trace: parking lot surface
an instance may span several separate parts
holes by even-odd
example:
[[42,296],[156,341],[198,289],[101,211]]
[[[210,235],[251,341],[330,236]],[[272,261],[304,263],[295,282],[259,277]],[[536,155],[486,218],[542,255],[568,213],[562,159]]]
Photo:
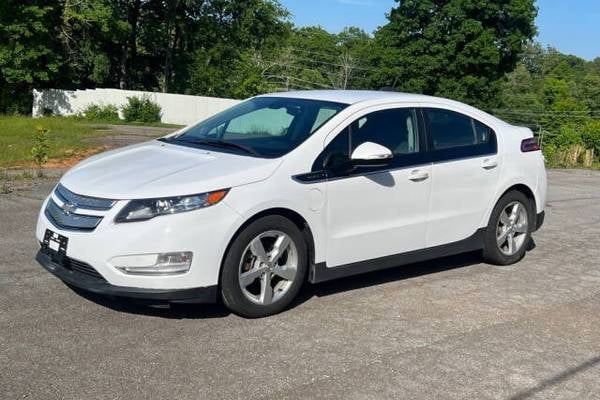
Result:
[[7,195],[0,195],[0,399],[305,399],[309,398],[340,399],[426,398],[441,399],[600,399],[600,172],[574,171],[549,171],[549,193],[546,224],[534,237],[535,246],[518,265],[500,267],[483,264],[476,253],[458,256],[306,287],[293,308],[283,314],[259,320],[247,320],[228,313],[222,305],[188,305],[169,308],[157,308],[75,292],[38,266],[33,258],[38,248],[33,233],[39,206],[55,182],[45,181]]

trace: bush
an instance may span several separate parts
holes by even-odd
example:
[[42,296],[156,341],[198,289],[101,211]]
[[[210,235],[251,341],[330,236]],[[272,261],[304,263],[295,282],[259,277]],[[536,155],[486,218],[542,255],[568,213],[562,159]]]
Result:
[[127,97],[128,104],[122,108],[123,114],[126,121],[131,122],[154,123],[160,122],[162,114],[160,106],[144,95],[142,98],[134,97]]
[[591,120],[585,124],[582,128],[582,141],[586,148],[593,149],[596,157],[600,156],[600,120]]
[[118,108],[114,105],[110,105],[90,104],[83,112],[83,114],[86,119],[97,122],[117,122],[120,120],[118,112]]
[[44,164],[48,161],[50,148],[48,138],[49,134],[49,130],[39,126],[36,130],[34,137],[34,145],[31,150],[31,155],[40,172]]

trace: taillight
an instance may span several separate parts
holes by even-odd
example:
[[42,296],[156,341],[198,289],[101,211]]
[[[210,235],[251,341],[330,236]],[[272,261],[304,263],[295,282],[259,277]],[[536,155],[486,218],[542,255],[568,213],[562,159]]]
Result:
[[527,138],[529,139],[524,139],[521,143],[521,151],[524,152],[540,151],[540,146],[536,138]]

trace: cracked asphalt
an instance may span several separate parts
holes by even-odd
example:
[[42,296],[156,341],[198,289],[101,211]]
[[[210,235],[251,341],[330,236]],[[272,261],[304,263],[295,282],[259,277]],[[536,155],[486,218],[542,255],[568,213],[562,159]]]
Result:
[[293,308],[283,314],[259,320],[247,320],[228,313],[222,305],[188,305],[164,309],[77,293],[43,270],[33,259],[37,246],[34,236],[35,219],[43,197],[52,189],[52,179],[0,197],[0,399],[307,399],[385,399],[389,398],[450,399],[598,399],[600,390],[600,172],[550,170],[547,217],[543,229],[534,236],[536,245],[519,264],[505,268],[482,264],[478,255],[472,253],[306,287]]

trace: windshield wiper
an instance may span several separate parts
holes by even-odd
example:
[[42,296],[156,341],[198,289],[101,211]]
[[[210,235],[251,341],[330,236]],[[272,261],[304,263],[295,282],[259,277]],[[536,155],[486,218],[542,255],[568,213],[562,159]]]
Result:
[[257,156],[261,156],[258,152],[252,148],[247,146],[235,143],[219,140],[195,139],[178,138],[171,139],[175,142],[179,141],[193,144],[202,145],[206,145],[216,147],[233,149],[242,150],[243,152]]

